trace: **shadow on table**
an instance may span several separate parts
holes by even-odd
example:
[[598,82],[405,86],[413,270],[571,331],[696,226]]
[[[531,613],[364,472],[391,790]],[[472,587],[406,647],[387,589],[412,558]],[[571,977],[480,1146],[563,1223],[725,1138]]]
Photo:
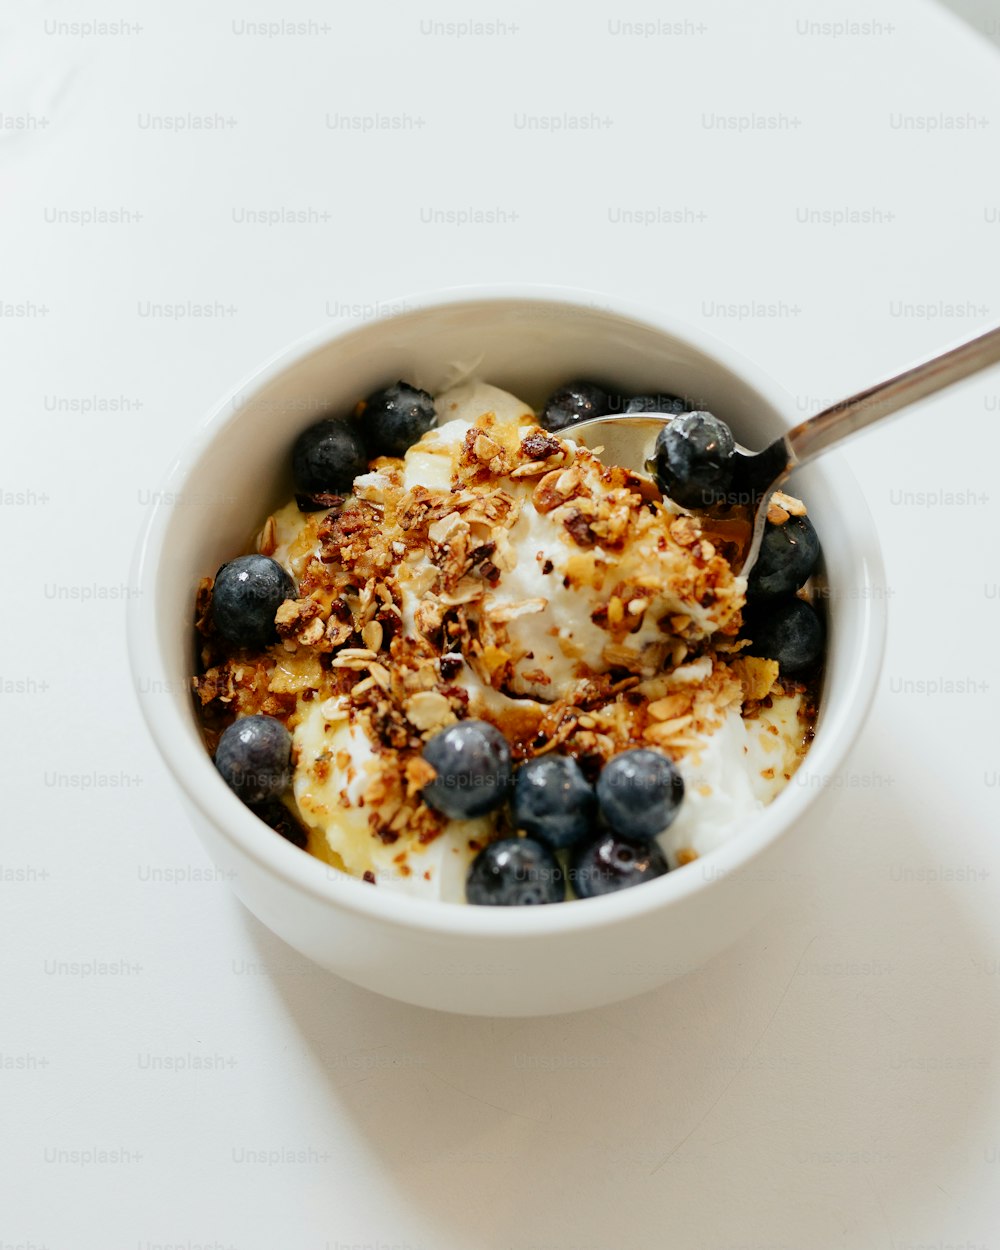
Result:
[[[247,914],[246,922],[263,961],[281,966],[274,983],[325,1079],[330,1117],[350,1117],[389,1186],[415,1210],[412,1246],[510,1247],[519,1250],[577,1250],[669,1244],[713,1249],[841,1246],[846,1232],[887,1242],[917,1227],[925,1194],[967,1163],[975,1142],[990,1138],[983,1119],[996,1078],[991,1066],[997,1035],[996,987],[959,884],[936,886],[946,852],[916,843],[898,796],[874,794],[864,808],[873,836],[868,858],[846,869],[829,843],[840,803],[826,799],[820,827],[803,835],[803,877],[774,916],[744,943],[699,971],[636,1000],[576,1015],[522,1020],[456,1017],[394,1003],[315,970]],[[368,1241],[396,1242],[373,1212]]]
[[943,7],[949,9],[981,35],[996,45],[1000,45],[1000,15],[993,0],[939,0]]

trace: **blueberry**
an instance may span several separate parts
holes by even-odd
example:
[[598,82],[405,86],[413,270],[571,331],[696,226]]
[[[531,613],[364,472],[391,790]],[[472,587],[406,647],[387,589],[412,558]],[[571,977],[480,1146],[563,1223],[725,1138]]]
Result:
[[279,799],[270,799],[255,809],[257,815],[271,828],[298,848],[306,850],[308,839],[307,831],[290,809]]
[[809,670],[819,659],[823,651],[824,631],[822,621],[811,605],[795,596],[782,599],[767,600],[759,606],[754,606],[747,614],[743,634],[753,641],[748,654],[778,661],[782,676],[797,676]]
[[379,455],[400,457],[436,423],[436,411],[433,396],[402,381],[398,382],[370,395],[361,408],[361,431],[370,455],[374,457]]
[[297,593],[295,584],[282,566],[269,557],[255,554],[239,557],[222,566],[216,576],[212,593],[211,614],[217,632],[229,645],[254,649],[260,649],[278,640],[274,617],[278,608],[286,599],[294,599]]
[[507,906],[534,905],[562,902],[565,897],[564,874],[551,849],[531,838],[508,837],[491,843],[481,850],[471,864],[467,877],[466,896],[468,903],[476,905]]
[[597,782],[596,792],[601,815],[612,831],[623,836],[638,839],[652,839],[666,829],[676,817],[684,795],[684,781],[668,757],[658,751],[637,747],[612,758],[603,768]]
[[248,806],[255,806],[279,797],[288,786],[290,779],[290,756],[292,740],[288,731],[280,721],[264,715],[252,715],[237,719],[222,734],[215,753],[215,765],[231,790]]
[[500,806],[505,799],[511,780],[511,753],[509,744],[498,728],[483,720],[469,719],[450,726],[434,735],[424,746],[423,757],[437,772],[437,777],[423,788],[423,797],[430,806],[449,818],[463,819],[482,815]]
[[355,477],[368,471],[368,459],[361,436],[352,423],[338,418],[325,418],[304,429],[293,444],[292,469],[297,500],[301,511],[314,511],[330,506],[335,497],[350,494]]
[[814,571],[820,555],[820,543],[815,528],[806,516],[790,516],[785,523],[778,525],[767,522],[758,559],[751,572],[748,583],[748,598],[762,598],[788,594],[800,588]]
[[526,831],[553,848],[562,849],[577,842],[590,832],[595,806],[594,792],[576,761],[568,756],[545,755],[528,761],[520,767],[515,776],[512,803],[512,813],[515,826]]
[[675,502],[686,508],[704,507],[722,500],[732,481],[735,446],[732,433],[726,424],[708,412],[692,412],[676,417],[661,429],[656,441],[654,455],[657,476],[664,493]]
[[639,395],[631,397],[628,401],[624,409],[625,414],[634,414],[657,413],[678,416],[688,411],[688,406],[685,400],[675,395],[664,393],[653,395]]
[[549,431],[557,431],[578,423],[605,415],[609,412],[611,404],[607,390],[592,382],[580,380],[569,383],[559,388],[550,395],[545,404],[540,419],[540,424]]
[[579,898],[590,898],[619,891],[663,875],[668,871],[667,861],[657,843],[622,837],[607,831],[595,841],[581,845],[571,855],[568,876],[573,889]]

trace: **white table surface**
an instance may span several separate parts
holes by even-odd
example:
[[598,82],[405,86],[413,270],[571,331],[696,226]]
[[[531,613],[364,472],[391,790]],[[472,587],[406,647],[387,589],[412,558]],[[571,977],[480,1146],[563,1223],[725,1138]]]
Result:
[[[680,315],[733,343],[789,386],[805,411],[1000,316],[1000,66],[994,46],[928,0],[817,6],[814,20],[869,22],[854,36],[811,31],[792,0],[658,7],[477,5],[486,34],[436,33],[429,24],[470,19],[470,10],[335,5],[9,4],[0,41],[0,349],[3,367],[2,853],[0,857],[0,1249],[345,1250],[575,1250],[995,1247],[1000,1243],[1000,910],[997,905],[1000,374],[974,381],[849,451],[883,536],[891,619],[885,671],[867,730],[802,833],[803,865],[779,909],[742,946],[661,992],[590,1014],[520,1022],[455,1018],[393,1004],[318,972],[250,917],[211,870],[136,713],[125,665],[122,610],[134,537],[171,458],[212,401],[272,352],[337,311],[437,285],[503,280],[562,283],[612,291]],[[329,127],[334,116],[401,118],[404,128],[367,134]],[[150,117],[221,117],[215,131],[153,131]],[[211,304],[208,318],[147,316],[149,304]],[[597,117],[584,131],[542,132],[525,118]],[[66,22],[133,22],[130,33],[75,34]],[[302,22],[307,34],[252,35],[245,23]],[[721,130],[714,116],[776,119],[765,129]],[[306,220],[252,225],[246,213],[272,210]],[[674,23],[656,34],[624,34],[621,21]],[[859,224],[825,224],[824,210],[867,213]],[[484,224],[453,224],[464,210],[493,212]],[[722,316],[719,307],[757,302],[770,308]],[[89,209],[119,215],[86,225]]]

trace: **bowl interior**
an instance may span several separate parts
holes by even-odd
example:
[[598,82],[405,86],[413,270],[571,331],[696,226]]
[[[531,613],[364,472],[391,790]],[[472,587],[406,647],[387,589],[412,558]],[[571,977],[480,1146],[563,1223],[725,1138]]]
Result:
[[[132,639],[137,684],[156,692],[155,706],[144,700],[146,715],[177,776],[188,789],[223,786],[200,742],[190,691],[193,657],[192,606],[197,582],[245,547],[272,507],[290,498],[289,452],[296,434],[323,414],[348,413],[358,398],[399,377],[433,392],[471,375],[510,390],[537,406],[555,385],[580,375],[606,381],[631,391],[664,390],[684,394],[729,421],[740,443],[760,447],[795,420],[788,398],[773,383],[722,347],[682,329],[647,322],[599,305],[538,298],[494,297],[420,306],[391,319],[361,324],[280,358],[224,402],[208,420],[199,440],[179,462],[150,523],[140,561],[142,600],[131,626],[133,635],[154,631],[156,637]],[[830,594],[827,603],[829,641],[824,693],[816,739],[799,775],[803,784],[820,786],[843,744],[843,730],[858,726],[874,681],[871,661],[881,642],[872,612],[872,584],[878,580],[878,554],[868,514],[849,476],[829,459],[797,474],[793,489],[804,497],[821,535]],[[791,805],[791,785],[768,810]]]

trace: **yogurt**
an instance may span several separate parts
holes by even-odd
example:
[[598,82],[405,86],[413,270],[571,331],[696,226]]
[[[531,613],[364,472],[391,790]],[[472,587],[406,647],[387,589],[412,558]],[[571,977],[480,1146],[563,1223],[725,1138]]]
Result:
[[[391,743],[428,736],[461,713],[493,720],[526,752],[554,747],[605,757],[629,746],[652,745],[668,752],[686,782],[681,813],[660,840],[672,868],[701,856],[733,836],[788,783],[806,747],[810,713],[803,692],[776,685],[761,698],[759,669],[748,677],[733,641],[746,587],[683,510],[643,498],[644,482],[605,470],[587,450],[539,431],[532,410],[515,396],[483,383],[468,383],[436,397],[439,424],[398,461],[381,461],[356,481],[352,506],[371,531],[383,571],[360,586],[367,564],[339,594],[353,613],[371,611],[369,583],[382,580],[383,604],[367,626],[371,643],[393,635],[389,650],[355,648],[346,661],[366,676],[368,705],[358,706],[356,689],[323,688],[327,676],[305,682],[292,717],[295,800],[300,817],[329,847],[333,861],[387,889],[462,903],[468,863],[496,831],[498,816],[430,824],[411,768],[413,751]],[[331,595],[321,578],[343,552],[349,564],[349,528],[290,503],[271,519],[272,556],[325,603]],[[285,644],[288,666],[307,663],[292,639]]]

